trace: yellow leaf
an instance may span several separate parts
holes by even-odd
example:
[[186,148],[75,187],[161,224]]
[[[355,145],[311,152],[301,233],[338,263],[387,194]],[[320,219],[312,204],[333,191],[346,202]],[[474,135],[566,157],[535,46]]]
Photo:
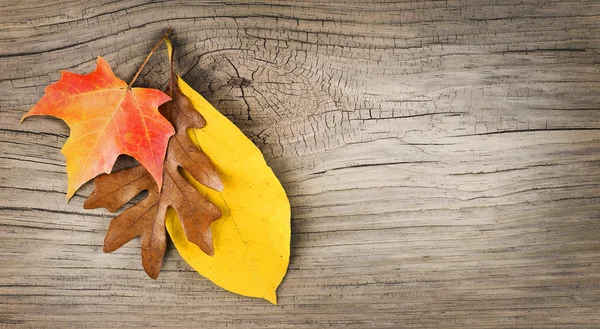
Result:
[[206,277],[222,288],[241,295],[263,298],[276,305],[276,290],[287,270],[290,250],[290,210],[289,201],[280,183],[265,161],[261,152],[239,129],[182,80],[178,77],[178,83],[182,92],[191,100],[194,106],[206,119],[207,124],[204,128],[187,131],[190,137],[207,155],[215,166],[225,188],[220,193],[197,183],[189,175],[185,177],[202,193],[222,211],[222,217],[211,225],[214,242],[214,257],[208,256],[195,245],[187,240],[181,224],[174,210],[168,212],[166,218],[166,227],[177,249],[186,262],[202,275]]

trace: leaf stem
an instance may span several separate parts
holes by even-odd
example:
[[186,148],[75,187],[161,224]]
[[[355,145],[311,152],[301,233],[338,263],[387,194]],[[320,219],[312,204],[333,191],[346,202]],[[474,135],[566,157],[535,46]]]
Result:
[[173,97],[174,89],[174,79],[175,75],[174,70],[174,49],[172,45],[170,43],[170,39],[169,41],[167,37],[168,46],[170,46],[169,52],[170,68],[169,89],[169,93],[171,97]]
[[131,87],[138,77],[144,67],[147,63],[150,58],[157,49],[162,43],[164,41],[168,38],[169,33],[171,32],[171,28],[169,28],[165,33],[163,36],[154,47],[147,56],[142,64],[131,81],[128,85],[129,89]]

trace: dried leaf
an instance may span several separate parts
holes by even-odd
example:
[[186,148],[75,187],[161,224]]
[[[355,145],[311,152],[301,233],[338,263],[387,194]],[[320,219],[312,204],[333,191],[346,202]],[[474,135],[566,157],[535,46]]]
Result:
[[160,192],[148,173],[142,166],[127,169],[107,175],[102,175],[95,179],[95,189],[83,206],[87,209],[102,207],[115,211],[145,189],[149,195],[140,202],[126,210],[111,221],[105,240],[104,252],[112,252],[137,236],[142,236],[142,263],[147,274],[153,278],[157,278],[161,267],[166,246],[165,217],[168,208],[172,207],[181,218],[186,237],[208,255],[214,253],[210,224],[221,216],[221,212],[193,187],[186,180],[182,175],[181,168],[185,169],[194,179],[211,188],[221,192],[223,188],[222,182],[207,156],[191,142],[185,130],[190,127],[202,128],[205,124],[204,119],[193,107],[185,95],[184,96],[176,85],[172,93],[173,100],[161,106],[160,111],[175,126],[176,134],[170,139],[165,162],[165,170],[162,189]]
[[214,257],[209,257],[188,239],[184,228],[177,218],[177,213],[169,211],[166,218],[166,227],[177,249],[186,262],[201,274],[223,288],[238,294],[266,299],[276,304],[276,291],[287,270],[290,252],[290,208],[289,201],[280,183],[272,171],[267,165],[259,149],[231,122],[210,105],[205,99],[186,84],[182,79],[178,78],[178,84],[182,91],[207,121],[206,127],[189,131],[192,139],[206,154],[215,165],[224,186],[223,192],[219,193],[197,183],[193,186],[221,210],[223,217],[211,225],[214,241]]
[[169,137],[174,134],[173,126],[158,112],[158,106],[168,101],[169,97],[159,90],[144,88],[130,88],[126,82],[115,76],[109,65],[102,57],[98,57],[96,70],[86,76],[64,71],[60,80],[46,88],[46,93],[42,98],[22,119],[35,115],[48,115],[57,117],[65,121],[72,131],[62,150],[67,162],[68,184],[67,200],[71,198],[82,185],[99,174],[110,172],[119,154],[127,154],[139,161],[149,172],[157,183],[162,186],[163,163]]

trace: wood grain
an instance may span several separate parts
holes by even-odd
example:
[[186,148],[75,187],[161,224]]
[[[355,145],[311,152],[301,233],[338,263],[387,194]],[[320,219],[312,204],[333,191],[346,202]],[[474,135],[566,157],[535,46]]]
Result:
[[[0,229],[0,328],[126,328],[130,327],[223,328],[600,328],[600,2],[593,0],[534,1],[528,0],[359,1],[341,2],[302,1],[260,2],[231,1],[14,1],[0,0]],[[19,125],[19,119],[43,94],[45,86],[58,80],[61,69],[83,73],[91,71],[99,54],[109,61],[118,76],[128,80],[166,27],[173,27],[180,74],[259,145],[288,193],[292,207],[292,251],[290,269],[278,291],[279,306],[225,292],[191,270],[170,246],[159,280],[149,280],[141,268],[138,240],[109,255],[102,252],[102,242],[112,214],[102,210],[86,211],[81,205],[93,188],[88,183],[67,205],[65,164],[60,149],[69,134],[66,125],[55,119],[34,118]],[[164,52],[152,59],[137,84],[164,88],[169,78]]]

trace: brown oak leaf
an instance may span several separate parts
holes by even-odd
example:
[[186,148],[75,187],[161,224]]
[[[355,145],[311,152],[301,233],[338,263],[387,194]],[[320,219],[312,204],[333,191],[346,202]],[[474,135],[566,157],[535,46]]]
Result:
[[165,217],[168,207],[174,208],[183,225],[186,237],[208,255],[214,254],[210,224],[222,216],[220,210],[190,185],[180,172],[183,168],[198,182],[218,191],[223,191],[223,185],[216,171],[207,156],[191,142],[186,131],[189,127],[201,128],[206,125],[204,118],[196,110],[190,101],[179,89],[176,83],[171,83],[172,89],[169,94],[173,98],[158,109],[173,124],[176,133],[169,141],[164,165],[163,184],[160,192],[152,177],[144,167],[138,166],[109,174],[103,174],[95,179],[95,190],[85,202],[84,209],[104,207],[113,212],[117,210],[145,189],[149,193],[143,200],[125,210],[111,221],[104,243],[104,252],[112,252],[137,236],[141,236],[142,252],[142,261],[144,269],[149,276],[156,279],[161,267],[166,247]]

